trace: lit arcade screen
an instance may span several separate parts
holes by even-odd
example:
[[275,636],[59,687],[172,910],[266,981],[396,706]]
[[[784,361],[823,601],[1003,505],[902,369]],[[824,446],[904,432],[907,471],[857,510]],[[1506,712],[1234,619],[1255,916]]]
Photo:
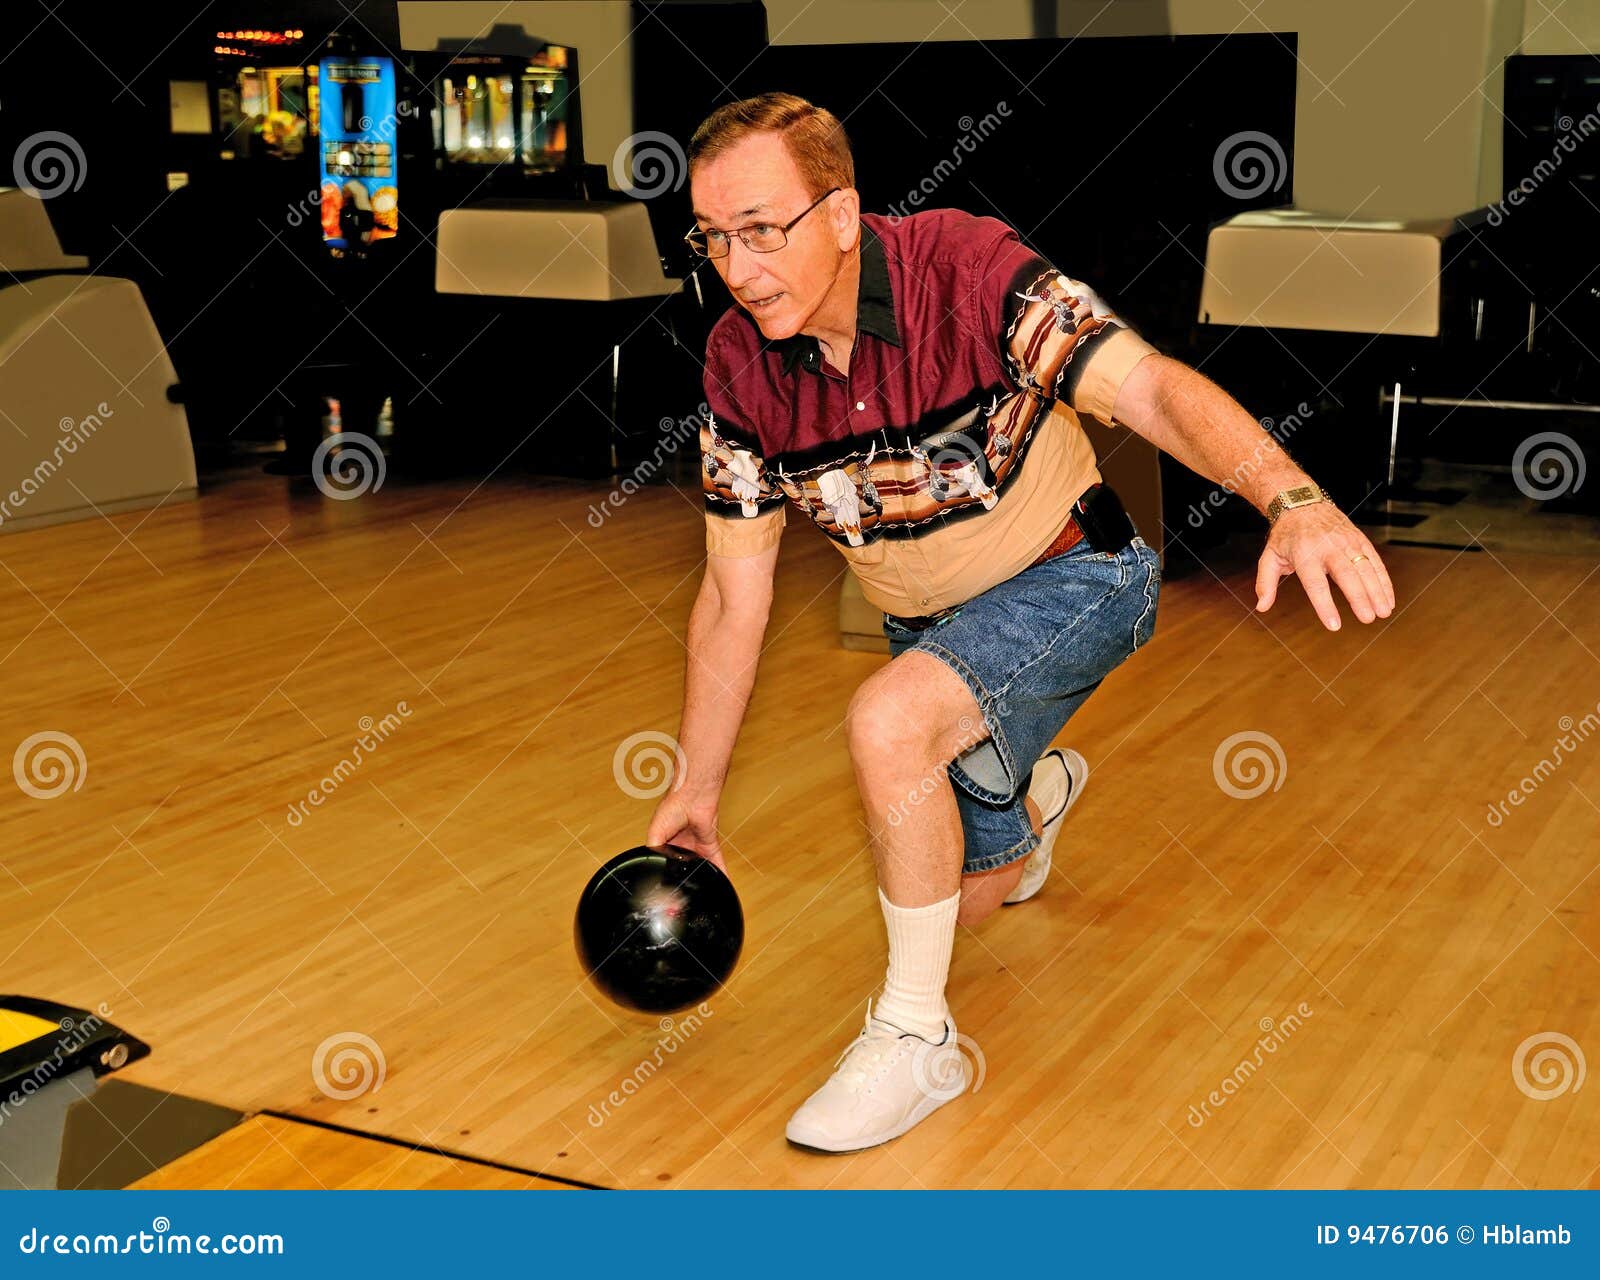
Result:
[[324,241],[334,248],[346,248],[392,237],[398,232],[398,192],[395,137],[398,120],[394,62],[388,57],[326,57],[319,63],[321,134],[321,220]]

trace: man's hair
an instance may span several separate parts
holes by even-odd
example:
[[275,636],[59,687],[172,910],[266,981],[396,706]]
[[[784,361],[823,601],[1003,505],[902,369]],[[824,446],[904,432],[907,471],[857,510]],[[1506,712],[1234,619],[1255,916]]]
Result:
[[793,94],[775,92],[725,104],[705,119],[691,138],[687,157],[691,171],[697,162],[709,160],[748,136],[762,132],[780,133],[812,197],[817,197],[832,187],[854,187],[854,166],[848,138],[841,122],[829,111]]

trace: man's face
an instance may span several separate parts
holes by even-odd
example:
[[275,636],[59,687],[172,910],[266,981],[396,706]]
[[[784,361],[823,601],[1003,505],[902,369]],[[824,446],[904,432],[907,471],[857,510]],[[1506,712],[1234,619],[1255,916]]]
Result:
[[[755,253],[730,234],[728,255],[711,260],[737,302],[753,316],[765,338],[780,339],[800,332],[827,294],[840,269],[841,257],[856,235],[850,206],[841,192],[822,202],[789,231],[786,245],[773,253]],[[815,197],[807,188],[780,135],[773,133],[752,134],[713,159],[697,164],[691,176],[692,205],[699,226],[729,232],[755,223],[781,227],[805,210]]]

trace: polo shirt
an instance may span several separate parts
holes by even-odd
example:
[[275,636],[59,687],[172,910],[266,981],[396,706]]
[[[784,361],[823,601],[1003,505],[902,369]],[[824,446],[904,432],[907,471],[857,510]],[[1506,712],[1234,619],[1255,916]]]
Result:
[[700,433],[707,553],[735,558],[756,554],[778,543],[792,504],[842,553],[869,603],[894,616],[918,616],[963,603],[1028,567],[1059,533],[1075,500],[1102,477],[1080,417],[1087,413],[1110,426],[1116,394],[1132,368],[1154,349],[1084,283],[1058,272],[1001,220],[945,209],[898,218],[862,213],[856,338],[846,375],[835,369],[811,334],[770,342],[737,303],[716,322],[708,338],[703,384],[709,413]]

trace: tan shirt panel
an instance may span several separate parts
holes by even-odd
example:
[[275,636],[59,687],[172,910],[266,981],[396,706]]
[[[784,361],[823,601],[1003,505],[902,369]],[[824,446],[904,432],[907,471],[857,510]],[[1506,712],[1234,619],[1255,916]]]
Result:
[[[1120,328],[1105,338],[1081,373],[1073,396],[1077,410],[1057,401],[1033,434],[1025,466],[994,506],[979,517],[945,524],[915,539],[877,538],[858,548],[834,542],[856,576],[867,600],[882,611],[899,616],[917,616],[961,604],[1026,569],[1064,526],[1073,501],[1101,478],[1092,446],[1080,422],[1082,412],[1111,425],[1116,395],[1136,364],[1156,349],[1130,328]],[[787,504],[758,509],[752,500],[748,516],[709,514],[705,517],[707,554],[737,557],[756,555],[779,542],[786,522]],[[711,428],[702,429],[703,447],[710,448]]]

